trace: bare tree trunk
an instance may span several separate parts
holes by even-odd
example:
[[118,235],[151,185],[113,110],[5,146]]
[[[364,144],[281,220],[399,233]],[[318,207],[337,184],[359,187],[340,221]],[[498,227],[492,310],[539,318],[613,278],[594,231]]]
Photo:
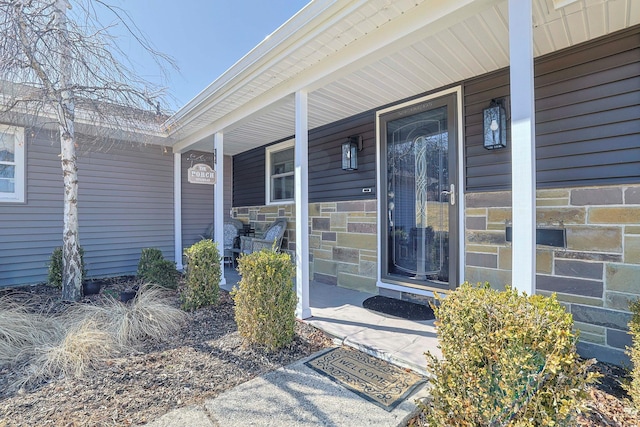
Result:
[[63,244],[62,301],[79,301],[82,295],[82,272],[81,257],[79,252],[78,195],[78,184],[75,129],[74,125],[75,115],[74,95],[71,86],[72,71],[69,46],[67,42],[67,26],[66,9],[71,8],[67,0],[57,0],[54,14],[59,34],[59,60],[62,89],[59,104],[57,108],[61,147],[61,161],[64,185],[64,213]]

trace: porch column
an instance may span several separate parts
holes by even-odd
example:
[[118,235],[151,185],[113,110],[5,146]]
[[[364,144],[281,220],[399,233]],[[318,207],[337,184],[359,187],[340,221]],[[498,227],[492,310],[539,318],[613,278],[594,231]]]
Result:
[[535,293],[536,267],[536,167],[535,144],[535,114],[533,48],[532,0],[509,0],[509,24],[511,115],[512,193],[512,283],[514,287],[530,295]]
[[182,206],[181,201],[181,182],[182,178],[181,169],[181,153],[174,153],[174,259],[178,270],[183,270],[184,267],[182,263],[182,227],[181,210]]
[[224,172],[223,167],[224,163],[223,146],[223,135],[220,131],[214,134],[214,162],[216,181],[214,188],[214,238],[221,255],[221,272],[222,272],[220,285],[226,285],[226,280],[224,270]]
[[298,91],[295,95],[295,172],[294,176],[295,182],[295,220],[296,242],[295,246],[296,278],[296,290],[298,299],[296,311],[296,318],[303,319],[311,317],[311,313],[309,305],[309,231],[308,192],[308,95],[306,91]]

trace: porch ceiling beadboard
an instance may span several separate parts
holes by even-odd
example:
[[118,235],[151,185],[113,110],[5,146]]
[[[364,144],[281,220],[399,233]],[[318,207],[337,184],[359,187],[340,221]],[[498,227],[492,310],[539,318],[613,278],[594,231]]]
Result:
[[[294,92],[303,88],[309,92],[309,129],[314,128],[421,93],[508,66],[508,13],[506,0],[461,0],[457,1],[395,0],[359,1],[351,2],[323,0],[313,1],[252,50],[165,123],[176,143],[176,149],[212,149],[213,132],[225,132],[225,154],[233,155],[294,134]],[[640,0],[613,1],[601,0],[578,0],[556,10],[554,0],[533,0],[534,52],[537,57],[640,23]]]

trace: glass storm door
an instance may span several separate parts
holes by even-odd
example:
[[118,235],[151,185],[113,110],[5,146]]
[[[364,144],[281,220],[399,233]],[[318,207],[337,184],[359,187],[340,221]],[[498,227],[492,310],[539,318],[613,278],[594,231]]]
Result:
[[385,224],[382,248],[383,257],[382,280],[420,288],[455,288],[457,267],[456,252],[457,247],[456,164],[456,98],[454,94],[445,97],[426,101],[381,115],[382,165],[382,186],[386,191],[381,193]]

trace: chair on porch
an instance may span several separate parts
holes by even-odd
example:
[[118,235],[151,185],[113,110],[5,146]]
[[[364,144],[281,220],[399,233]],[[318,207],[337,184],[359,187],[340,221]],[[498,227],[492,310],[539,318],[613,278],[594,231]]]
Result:
[[236,246],[236,242],[240,232],[243,228],[243,223],[238,220],[229,218],[225,220],[224,224],[223,235],[223,256],[225,264],[230,264],[228,265],[233,266],[234,260],[234,249]]
[[[236,219],[228,218],[224,220],[223,229],[223,246],[222,253],[225,264],[233,265],[234,249],[241,230],[243,230],[243,223]],[[214,239],[214,225],[212,222],[207,228],[204,234],[200,236],[203,239]]]
[[284,219],[279,219],[275,221],[266,229],[262,238],[244,236],[240,236],[241,243],[240,244],[240,253],[247,254],[265,249],[270,249],[274,248],[276,252],[280,252],[280,248],[287,225],[287,221]]

